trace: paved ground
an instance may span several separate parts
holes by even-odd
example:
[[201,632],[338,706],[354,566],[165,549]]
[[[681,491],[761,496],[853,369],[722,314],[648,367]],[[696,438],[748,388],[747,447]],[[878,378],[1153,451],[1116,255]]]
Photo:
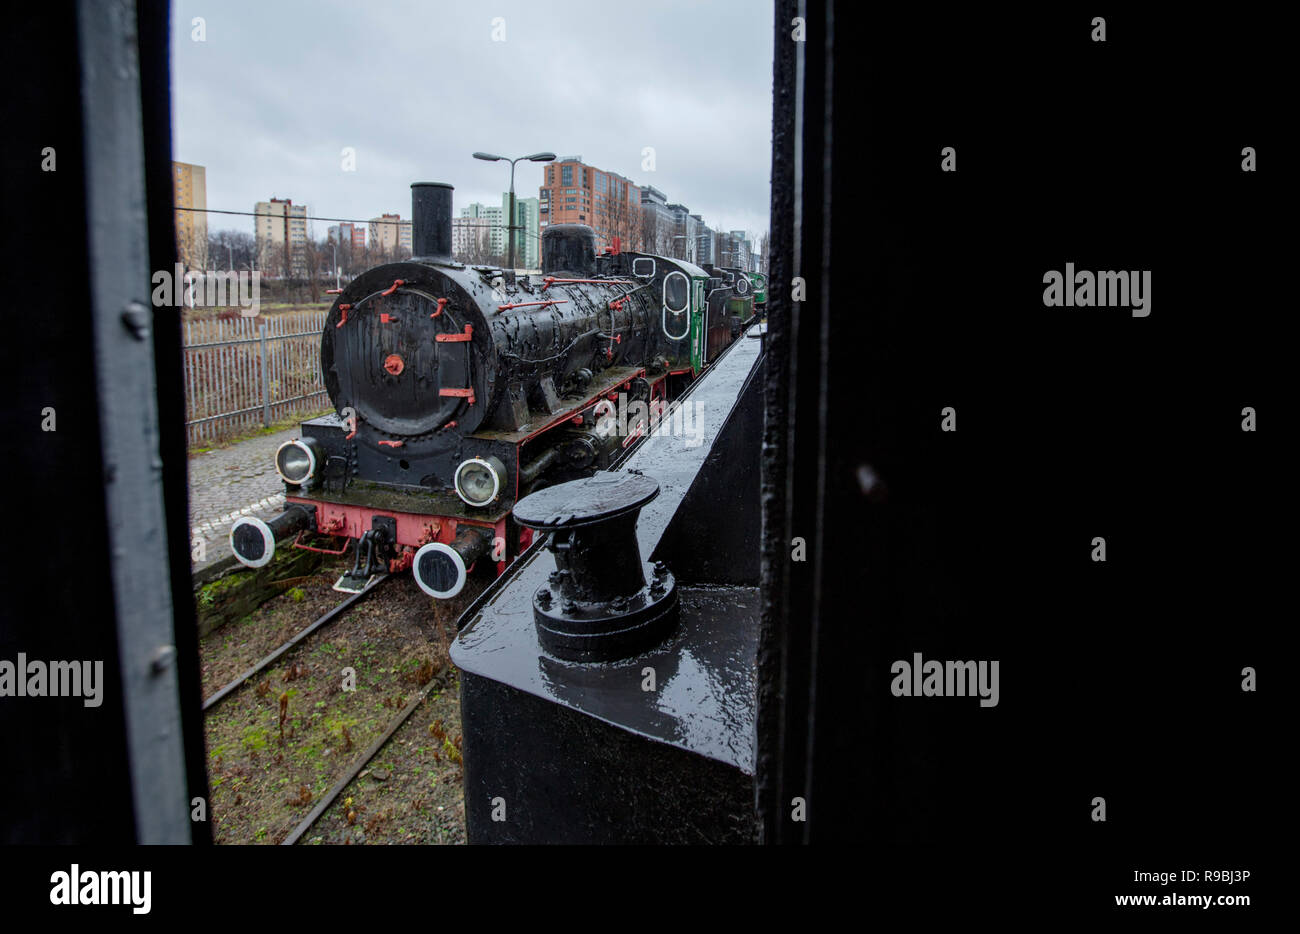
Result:
[[252,515],[268,520],[283,511],[284,485],[274,470],[273,457],[282,442],[300,436],[297,426],[284,431],[256,438],[189,458],[190,515],[192,563],[195,571],[231,553],[228,538],[232,523],[242,515]]

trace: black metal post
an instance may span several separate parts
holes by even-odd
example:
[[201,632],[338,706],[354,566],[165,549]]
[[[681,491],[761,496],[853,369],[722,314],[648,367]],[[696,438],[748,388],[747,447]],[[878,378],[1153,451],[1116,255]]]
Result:
[[515,238],[514,234],[516,221],[516,213],[514,179],[515,164],[520,160],[514,158],[511,162],[511,175],[509,197],[509,206],[510,215],[508,223],[509,247],[509,266],[512,272],[515,267]]

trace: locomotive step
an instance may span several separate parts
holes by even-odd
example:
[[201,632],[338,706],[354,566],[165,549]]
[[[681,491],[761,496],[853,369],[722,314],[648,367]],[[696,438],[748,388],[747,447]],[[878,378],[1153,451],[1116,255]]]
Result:
[[378,574],[372,574],[368,576],[355,576],[350,572],[345,572],[333,585],[333,589],[341,593],[356,594],[366,589],[374,581]]

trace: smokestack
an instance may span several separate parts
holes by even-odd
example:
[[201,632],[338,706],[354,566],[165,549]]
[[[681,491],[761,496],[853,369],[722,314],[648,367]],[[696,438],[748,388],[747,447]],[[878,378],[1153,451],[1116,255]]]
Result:
[[452,250],[452,196],[454,186],[444,183],[421,182],[412,184],[412,251],[414,260],[450,262]]

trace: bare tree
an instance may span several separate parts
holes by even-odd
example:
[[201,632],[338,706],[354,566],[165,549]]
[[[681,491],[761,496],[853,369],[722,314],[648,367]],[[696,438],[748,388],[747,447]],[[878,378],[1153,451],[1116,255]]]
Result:
[[663,256],[672,256],[675,240],[675,224],[663,217],[658,210],[641,208],[641,251]]
[[252,269],[257,256],[257,249],[254,237],[247,232],[232,230],[222,230],[209,233],[208,239],[208,258],[215,268]]
[[324,256],[333,254],[328,244],[319,244],[309,236],[304,242],[301,252],[310,294],[310,301],[314,304],[320,302],[320,277]]
[[618,237],[622,249],[644,251],[644,243],[640,238],[642,234],[641,208],[639,202],[634,203],[629,196],[631,185],[627,181],[616,176],[610,175],[608,196],[605,201],[607,208],[605,216],[604,233],[608,241],[608,245],[612,246],[614,237]]
[[760,238],[759,244],[760,246],[760,269],[756,271],[766,274],[769,267],[770,249],[770,235],[768,231],[764,231]]
[[458,261],[470,265],[489,265],[493,259],[490,248],[490,228],[487,222],[472,218],[466,218],[467,223],[458,226],[468,229],[468,234],[463,240],[463,247],[454,258]]
[[643,209],[642,213],[639,233],[640,249],[645,252],[655,252],[652,245],[655,241],[658,220],[656,211]]

